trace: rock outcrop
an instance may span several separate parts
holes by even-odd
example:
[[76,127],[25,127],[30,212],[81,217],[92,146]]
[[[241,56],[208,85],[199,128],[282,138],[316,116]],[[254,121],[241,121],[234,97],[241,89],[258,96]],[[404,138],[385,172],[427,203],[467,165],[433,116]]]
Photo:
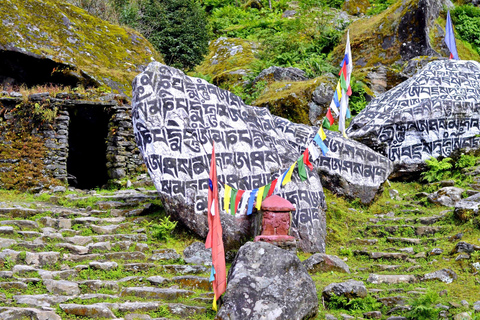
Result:
[[318,299],[314,282],[301,262],[295,254],[264,242],[249,242],[241,247],[232,265],[228,276],[226,293],[223,297],[223,303],[217,315],[217,319],[221,320],[248,319],[256,320],[263,319],[282,319],[286,320],[295,319],[309,319],[314,317],[318,310]]
[[394,172],[392,178],[406,177],[421,170],[425,167],[425,160],[434,157],[447,157],[455,150],[469,147],[474,148],[478,146],[480,140],[477,136],[480,132],[478,109],[480,105],[477,93],[480,82],[478,76],[480,66],[479,62],[469,61],[439,60],[430,63],[420,72],[410,79],[372,101],[351,123],[347,131],[349,137],[365,144],[386,156],[394,163]]
[[12,0],[0,2],[0,81],[13,85],[25,84],[29,86],[50,83],[75,86],[80,83],[86,86],[102,86],[109,87],[114,91],[130,94],[132,78],[153,60],[161,61],[161,57],[147,40],[133,30],[110,24],[89,14],[84,10],[62,1]]
[[[163,204],[172,216],[202,237],[207,236],[207,194],[209,171],[209,160],[213,140],[216,145],[217,167],[221,189],[221,203],[223,203],[225,184],[239,190],[253,190],[267,185],[286,171],[297,160],[312,141],[318,129],[300,124],[295,124],[285,119],[272,115],[264,108],[247,106],[238,97],[203,80],[186,76],[180,71],[155,62],[134,80],[133,119],[137,143],[158,191],[162,196]],[[338,134],[328,131],[325,143],[330,150],[326,156],[321,156],[313,163],[330,189],[352,198],[358,197],[365,203],[369,203],[390,173],[392,167],[389,160],[359,143],[344,138]],[[293,214],[291,234],[299,240],[298,247],[307,252],[325,252],[325,201],[319,175],[316,170],[309,171],[307,181],[301,181],[296,168],[290,182],[275,192],[297,206]],[[251,233],[249,216],[225,214],[221,212],[226,248],[238,248]]]

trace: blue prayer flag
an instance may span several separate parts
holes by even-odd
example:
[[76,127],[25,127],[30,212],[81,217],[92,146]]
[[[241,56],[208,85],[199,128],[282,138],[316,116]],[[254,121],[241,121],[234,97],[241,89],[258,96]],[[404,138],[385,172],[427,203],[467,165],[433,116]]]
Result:
[[336,90],[335,89],[333,100],[334,98],[334,102],[338,109],[339,106],[340,108],[340,103],[338,99],[338,95]]
[[349,108],[347,106],[346,113],[346,117],[347,119],[351,118],[351,116]]
[[250,215],[252,213],[254,201],[255,201],[256,195],[258,192],[258,188],[253,190],[252,191],[250,195],[250,199],[249,197],[248,204],[247,215]]
[[445,42],[453,57],[453,59],[458,60],[459,60],[458,53],[457,51],[455,37],[451,20],[450,13],[448,10],[447,16],[446,29]]
[[322,154],[325,156],[327,152],[328,154],[329,149],[328,148],[322,140],[318,133],[317,133],[314,138],[313,140],[315,141],[322,151]]
[[215,279],[214,275],[216,274],[214,267],[215,266],[212,266],[211,270],[210,279],[209,277],[209,282],[213,282]]

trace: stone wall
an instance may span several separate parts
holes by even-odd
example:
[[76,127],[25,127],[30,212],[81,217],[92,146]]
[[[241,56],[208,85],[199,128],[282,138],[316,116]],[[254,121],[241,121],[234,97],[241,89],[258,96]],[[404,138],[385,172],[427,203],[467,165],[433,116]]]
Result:
[[[119,179],[135,175],[146,170],[136,144],[131,121],[131,107],[128,101],[117,95],[105,95],[100,97],[90,98],[76,94],[59,93],[53,98],[47,93],[30,94],[26,100],[18,92],[4,93],[0,95],[0,146],[4,146],[0,160],[0,188],[17,189],[13,183],[6,183],[6,175],[21,177],[31,175],[31,180],[40,180],[40,175],[44,178],[54,178],[48,183],[32,183],[33,189],[44,188],[51,184],[72,183],[73,178],[68,167],[68,158],[71,151],[71,137],[72,123],[83,110],[88,110],[89,114],[86,118],[101,118],[106,120],[102,124],[108,128],[103,128],[106,133],[103,139],[105,145],[104,164],[105,176],[109,179]],[[25,149],[32,138],[40,142],[34,147],[40,152],[20,153],[20,149]],[[20,163],[33,163],[37,160],[41,161],[34,167],[40,171],[26,173],[24,168],[19,168]],[[38,114],[38,105],[44,110],[56,112],[55,118],[52,122]],[[95,156],[93,152],[74,155],[81,161]],[[81,129],[87,132],[100,129],[87,125]],[[13,142],[17,138],[24,140],[23,144]]]

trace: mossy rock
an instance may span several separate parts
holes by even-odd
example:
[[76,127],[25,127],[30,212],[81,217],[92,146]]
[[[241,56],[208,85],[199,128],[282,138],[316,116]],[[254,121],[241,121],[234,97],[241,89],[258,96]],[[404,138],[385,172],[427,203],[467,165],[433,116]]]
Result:
[[114,25],[90,15],[82,9],[65,2],[56,0],[2,0],[0,4],[0,54],[4,55],[7,53],[28,56],[29,59],[40,59],[39,64],[50,63],[55,66],[51,71],[52,75],[56,72],[67,73],[72,77],[76,77],[82,84],[110,87],[111,91],[131,95],[131,83],[134,77],[152,60],[162,61],[161,57],[147,40],[134,30]]
[[367,0],[346,0],[343,5],[343,10],[347,12],[348,14],[353,15],[365,14],[370,6],[370,2]]
[[310,125],[315,124],[316,121],[326,115],[326,109],[316,115],[314,120],[310,115],[312,102],[318,108],[320,107],[312,101],[315,90],[322,85],[331,87],[332,93],[335,85],[335,79],[329,74],[306,81],[283,81],[270,83],[256,100],[251,104],[256,106],[268,108],[272,114],[288,119],[293,122],[298,123],[302,123]]
[[[417,56],[441,56],[432,47],[428,34],[442,9],[443,0],[428,1],[424,0],[399,0],[377,16],[362,18],[352,23],[349,28],[352,53],[355,67],[368,67],[375,66],[380,64],[391,66],[397,64],[399,68],[406,61]],[[331,55],[339,63],[344,55],[346,35],[342,41],[334,50]]]
[[215,85],[223,87],[227,89],[239,84],[250,71],[250,64],[256,59],[255,54],[257,46],[254,42],[236,38],[231,38],[221,37],[216,40],[211,42],[209,48],[209,53],[202,64],[195,69],[198,72],[212,77],[212,81]]

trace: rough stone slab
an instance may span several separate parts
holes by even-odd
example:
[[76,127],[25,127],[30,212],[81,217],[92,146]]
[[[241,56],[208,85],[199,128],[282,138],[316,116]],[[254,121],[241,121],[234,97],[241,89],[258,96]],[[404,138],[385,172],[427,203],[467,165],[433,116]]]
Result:
[[367,278],[367,282],[374,284],[380,284],[385,283],[389,284],[408,283],[413,283],[418,281],[414,275],[390,275],[370,274],[368,280]]
[[157,302],[127,302],[125,303],[119,303],[118,306],[118,311],[123,312],[137,312],[142,311],[144,312],[153,311],[157,309],[161,306],[161,303]]
[[37,223],[38,222],[27,220],[1,220],[0,223],[0,225],[5,226],[16,226],[22,229],[26,228],[27,229],[38,229],[39,227]]
[[183,253],[185,262],[195,264],[200,264],[210,266],[212,265],[211,249],[206,249],[204,243],[200,242],[194,242],[189,246],[184,249]]
[[70,278],[74,278],[78,276],[78,272],[75,270],[70,270],[52,271],[37,269],[38,273],[42,280],[49,280],[47,279],[55,280],[59,279],[66,280]]
[[134,272],[138,272],[147,271],[152,268],[156,268],[158,266],[152,263],[131,263],[129,264],[125,264],[124,263],[123,268],[125,271]]
[[391,237],[387,237],[387,242],[397,243],[397,242],[401,243],[410,244],[416,244],[414,245],[420,244],[422,240],[417,238],[401,238]]
[[53,294],[60,295],[66,295],[71,296],[80,294],[80,290],[77,283],[75,282],[63,280],[44,280],[44,284],[49,292]]
[[121,291],[120,295],[121,297],[134,296],[143,298],[147,299],[170,300],[174,300],[180,298],[188,297],[194,294],[194,291],[175,289],[168,289],[152,287],[126,287]]
[[34,216],[38,214],[42,214],[45,210],[41,210],[26,208],[0,208],[0,214],[4,214],[12,218],[22,218],[27,219],[32,216]]
[[408,254],[396,252],[370,252],[369,255],[370,259],[374,259],[375,260],[379,259],[392,260],[405,260],[408,256]]
[[56,247],[65,249],[71,252],[71,253],[81,255],[86,254],[88,253],[88,249],[87,247],[74,245],[67,243],[60,243],[55,245]]
[[17,295],[13,296],[13,298],[17,304],[25,304],[31,307],[51,307],[52,305],[56,305],[65,302],[73,298],[70,296],[53,295],[45,294],[41,294],[39,295]]
[[0,238],[0,249],[7,248],[17,243],[17,241],[13,239]]
[[87,245],[88,253],[93,253],[93,251],[110,251],[111,249],[111,244],[108,240],[108,242],[103,242],[91,243]]
[[59,306],[65,313],[75,315],[88,317],[93,318],[105,318],[109,319],[116,318],[113,312],[107,307],[103,305],[96,304],[92,305],[65,304],[60,304]]
[[[178,284],[180,287],[194,289],[200,289],[206,291],[211,291],[212,287],[211,283],[207,277],[203,277],[186,275],[187,276],[181,276],[173,277],[170,281],[175,284]],[[146,279],[151,282],[151,278]]]
[[340,283],[332,283],[328,285],[323,289],[322,294],[325,300],[329,301],[333,296],[344,296],[349,299],[358,298],[363,298],[367,296],[367,290],[363,282],[350,279],[344,282]]
[[131,260],[145,260],[147,256],[143,253],[134,251],[135,252],[120,252],[106,253],[104,254],[104,258],[108,260],[122,260],[126,261]]
[[343,273],[350,273],[348,265],[342,260],[338,256],[316,253],[310,257],[306,260],[302,262],[305,267],[309,273],[326,272],[331,272],[331,271]]
[[0,229],[0,235],[13,235],[15,232],[13,227],[9,226],[1,226]]
[[90,290],[94,292],[95,292],[101,289],[107,289],[115,291],[118,291],[120,287],[119,286],[117,282],[113,281],[92,280],[86,280],[84,281],[80,281],[79,280],[78,285],[84,286]]
[[0,308],[0,319],[5,320],[31,319],[36,320],[62,320],[60,316],[53,311],[49,311],[32,308],[13,308]]
[[79,262],[91,260],[96,260],[100,259],[104,257],[102,254],[86,254],[82,255],[70,254],[65,254],[64,256],[66,260],[72,261],[75,262]]
[[185,305],[177,303],[171,303],[169,304],[168,305],[168,309],[173,315],[181,317],[191,317],[198,314],[202,314],[206,312],[207,308],[204,307]]
[[0,282],[0,287],[1,289],[10,290],[16,290],[20,291],[25,290],[28,288],[28,285],[22,282],[16,281],[13,281],[9,282]]
[[89,236],[76,236],[72,237],[68,237],[64,238],[65,241],[74,245],[83,246],[85,246],[93,241],[93,238]]
[[92,261],[94,262],[90,262],[89,265],[92,269],[108,271],[109,270],[114,270],[118,268],[118,264],[117,263],[113,261],[104,262]]
[[443,282],[448,284],[452,282],[457,279],[457,275],[453,270],[449,269],[442,269],[440,270],[426,274],[423,276],[422,281],[433,280],[439,280]]
[[25,238],[29,239],[33,238],[37,238],[41,236],[42,234],[38,232],[32,231],[17,231],[17,234],[22,237]]
[[116,232],[120,227],[120,225],[116,225],[100,226],[92,224],[90,227],[93,231],[99,234],[112,234]]
[[181,256],[173,249],[161,249],[156,251],[155,251],[153,255],[149,258],[149,261],[153,261],[170,260],[176,260],[181,258]]
[[376,299],[383,304],[388,307],[398,306],[402,306],[405,305],[406,301],[409,298],[402,296],[391,296],[389,297],[384,297]]
[[95,241],[101,242],[112,241],[110,242],[117,241],[127,241],[142,242],[146,242],[148,239],[146,234],[139,233],[137,234],[124,234],[106,235],[92,236],[92,238],[96,240]]
[[199,265],[158,265],[156,268],[162,272],[165,272],[173,274],[194,274],[205,273],[209,271],[207,267]]
[[52,266],[58,261],[60,257],[60,253],[58,252],[40,252],[38,253],[26,252],[25,263],[29,265],[33,265],[37,267],[43,267],[48,265]]

